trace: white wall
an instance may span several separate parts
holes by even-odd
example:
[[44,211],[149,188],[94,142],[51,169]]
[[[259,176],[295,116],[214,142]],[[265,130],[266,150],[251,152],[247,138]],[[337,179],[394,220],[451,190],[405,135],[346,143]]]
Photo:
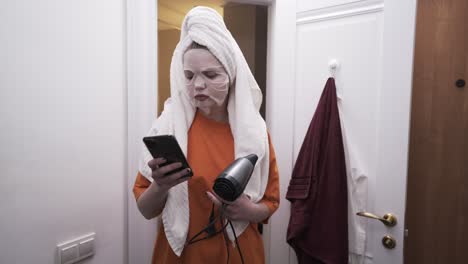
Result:
[[0,10],[0,172],[0,263],[54,263],[56,244],[89,232],[97,232],[96,255],[88,263],[124,263],[126,259],[126,232],[127,106],[125,47],[125,2],[112,0],[83,0],[79,1],[53,0],[17,0],[3,1]]

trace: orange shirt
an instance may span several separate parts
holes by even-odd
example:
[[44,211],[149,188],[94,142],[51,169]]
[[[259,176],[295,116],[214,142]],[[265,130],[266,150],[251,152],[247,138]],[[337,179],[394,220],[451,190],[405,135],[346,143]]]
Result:
[[[234,140],[228,123],[221,123],[208,119],[198,112],[197,113],[188,134],[188,148],[187,159],[195,175],[188,182],[189,206],[190,213],[189,220],[188,240],[208,225],[212,205],[211,200],[207,197],[206,192],[211,191],[216,178],[234,159]],[[176,256],[170,247],[161,223],[153,253],[153,264],[160,263],[166,264],[181,263],[199,264],[216,263],[227,263],[227,251],[224,237],[222,233],[208,239],[185,246],[180,258]],[[252,223],[238,238],[239,243],[245,263],[265,263],[264,251],[262,238],[257,229],[257,224]],[[269,178],[264,197],[260,202],[265,204],[269,209],[271,215],[279,207],[279,180],[275,154],[270,141],[270,161]],[[151,183],[139,173],[133,189],[136,200]],[[241,263],[239,253],[229,240],[229,263]],[[216,225],[216,230],[221,230],[221,224],[219,220]],[[207,233],[203,233],[198,238],[204,237]],[[219,212],[215,210],[215,217]]]

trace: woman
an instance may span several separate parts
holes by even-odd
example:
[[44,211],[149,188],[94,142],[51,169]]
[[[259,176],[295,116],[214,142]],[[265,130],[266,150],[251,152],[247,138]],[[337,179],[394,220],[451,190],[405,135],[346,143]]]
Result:
[[[134,187],[134,192],[139,210],[148,219],[161,215],[161,223],[153,255],[153,263],[223,263],[229,259],[229,263],[241,263],[241,257],[231,245],[238,238],[244,263],[264,263],[264,253],[262,239],[257,229],[257,223],[265,222],[279,206],[278,176],[275,155],[267,134],[265,123],[258,112],[261,102],[261,92],[237,44],[227,29],[222,18],[215,10],[204,7],[196,7],[187,14],[182,25],[181,38],[174,52],[171,65],[171,97],[165,104],[164,111],[154,124],[148,135],[172,134],[176,137],[193,170],[194,176],[190,178],[182,177],[189,172],[185,170],[165,176],[164,174],[180,167],[179,162],[160,167],[164,162],[163,158],[153,159],[146,149]],[[225,208],[222,215],[233,222],[233,230],[227,227],[225,235],[219,234],[193,244],[187,243],[213,219],[212,214],[213,204],[220,205],[220,201],[211,191],[215,179],[233,160],[249,154],[256,154],[259,158],[243,195]],[[222,222],[217,222],[214,229],[222,230]],[[216,207],[213,214],[219,216],[220,210]]]

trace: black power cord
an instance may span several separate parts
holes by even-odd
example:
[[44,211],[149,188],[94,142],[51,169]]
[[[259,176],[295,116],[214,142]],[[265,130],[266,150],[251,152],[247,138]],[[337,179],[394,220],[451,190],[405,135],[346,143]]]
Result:
[[240,246],[238,241],[237,236],[234,229],[231,221],[228,221],[234,236],[236,245],[237,248],[241,259],[242,264],[244,264],[244,261]]
[[[193,236],[190,240],[186,242],[186,245],[194,244],[195,243],[215,236],[223,231],[225,243],[227,251],[227,263],[229,263],[230,256],[229,243],[229,239],[227,233],[224,231],[229,223],[235,239],[235,243],[239,254],[241,259],[241,263],[244,264],[244,261],[240,246],[237,237],[236,233],[231,221],[226,219],[226,222],[219,231],[216,231],[215,224],[218,220],[222,220],[224,215],[224,210],[229,204],[222,203],[220,214],[216,218],[214,215],[214,203],[211,212],[209,219],[210,221],[205,228],[204,228],[199,232]],[[196,238],[205,232],[209,233],[206,236],[198,239]]]
[[[224,208],[225,208],[224,204],[221,208],[221,211],[219,215],[220,216],[214,217],[214,205],[213,203],[212,211],[210,216],[210,220],[211,220],[206,227],[196,234],[188,241],[187,240],[186,245],[188,245],[207,239],[217,235],[218,234],[224,231],[228,224],[228,223],[225,224],[221,229],[221,230],[214,232],[215,228],[215,224],[220,218],[221,220],[224,213]],[[205,232],[209,233],[205,237],[197,239],[196,238]]]
[[229,240],[228,236],[226,232],[223,232],[225,244],[227,252],[227,262],[225,263],[229,264],[230,255],[229,244]]

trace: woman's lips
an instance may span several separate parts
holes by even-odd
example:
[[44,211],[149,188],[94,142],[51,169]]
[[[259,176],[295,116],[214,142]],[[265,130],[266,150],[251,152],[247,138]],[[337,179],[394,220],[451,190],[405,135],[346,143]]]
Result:
[[209,98],[207,95],[197,95],[196,94],[195,99],[200,101],[204,101]]

